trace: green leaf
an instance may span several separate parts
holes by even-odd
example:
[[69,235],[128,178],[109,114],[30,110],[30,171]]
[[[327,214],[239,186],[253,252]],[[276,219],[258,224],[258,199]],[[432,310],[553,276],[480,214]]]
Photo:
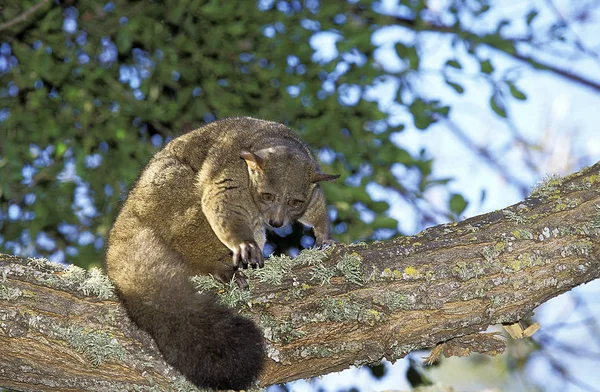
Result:
[[450,211],[454,213],[458,217],[466,208],[468,204],[467,200],[461,195],[456,193],[451,196],[449,203],[449,207]]
[[383,216],[377,216],[375,218],[371,224],[372,227],[376,229],[382,228],[393,229],[397,229],[398,222],[394,219],[389,217]]
[[536,18],[538,14],[538,12],[537,10],[533,10],[528,13],[526,18],[526,22],[528,26],[531,25],[532,22],[534,18]]
[[493,94],[490,100],[490,105],[493,111],[499,115],[500,116],[505,118],[508,116],[507,115],[504,103],[502,100],[501,96],[498,94]]
[[420,115],[416,117],[414,117],[414,123],[415,127],[421,130],[425,130],[430,125],[434,122],[431,118],[432,117]]
[[119,30],[116,40],[116,43],[119,53],[123,54],[129,52],[131,48],[132,44],[132,37],[128,27],[123,25]]
[[462,69],[462,65],[457,60],[453,59],[446,61],[446,65],[454,68],[461,69]]
[[498,23],[496,31],[499,33],[503,28],[510,25],[511,23],[511,21],[507,19],[503,19]]
[[457,93],[462,94],[464,93],[465,89],[460,84],[452,82],[448,80],[445,81],[445,82],[454,89]]
[[374,202],[368,203],[368,207],[374,212],[378,214],[380,214],[388,210],[389,209],[389,205],[387,202],[383,201],[378,201]]
[[446,105],[447,106],[442,106],[435,109],[435,112],[441,114],[445,117],[447,117],[449,114],[450,110],[450,106]]
[[364,187],[350,187],[346,189],[347,194],[348,194],[352,196],[352,200],[361,202],[366,204],[370,202],[371,201],[371,197],[370,196]]
[[419,65],[419,56],[414,46],[407,46],[400,42],[398,42],[395,46],[396,51],[398,55],[402,60],[407,61],[411,69],[418,69]]
[[527,98],[526,94],[524,93],[520,90],[512,83],[508,83],[511,95],[516,99],[518,100],[525,101]]
[[431,103],[427,102],[420,98],[416,98],[412,103],[409,108],[410,112],[412,113],[415,127],[421,130],[425,129],[430,125],[435,122],[432,116],[432,110],[433,108]]
[[491,74],[494,70],[494,68],[491,62],[492,61],[488,59],[486,60],[480,60],[480,64],[481,72],[485,73],[486,74]]

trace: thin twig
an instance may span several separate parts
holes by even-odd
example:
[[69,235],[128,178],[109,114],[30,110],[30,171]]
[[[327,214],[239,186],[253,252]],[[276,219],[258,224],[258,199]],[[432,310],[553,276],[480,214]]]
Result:
[[51,0],[42,0],[16,17],[0,25],[0,32],[7,29],[25,20],[32,14],[49,2]]
[[[501,46],[497,47],[490,43],[486,42],[481,37],[474,33],[464,30],[458,30],[453,26],[449,26],[425,22],[421,21],[418,25],[414,19],[398,17],[391,17],[394,23],[411,29],[417,31],[429,31],[457,35],[466,41],[471,39],[479,44],[488,46],[502,52],[519,60],[527,62],[535,67],[540,68],[561,76],[571,81],[595,90],[600,92],[600,83],[598,83],[567,71],[550,65],[519,53],[515,50],[508,49]],[[508,38],[509,41],[525,43],[530,43],[529,38],[518,37]]]
[[516,187],[524,197],[528,195],[530,189],[530,186],[512,174],[509,169],[505,167],[485,148],[476,145],[468,135],[454,122],[448,119],[443,119],[449,130],[465,145],[483,158],[488,165],[498,171],[505,179]]
[[597,64],[600,64],[600,55],[596,52],[590,49],[586,46],[578,33],[574,30],[565,16],[561,12],[552,0],[546,0],[546,2],[560,20],[567,28],[573,36],[575,45],[579,50],[593,58]]

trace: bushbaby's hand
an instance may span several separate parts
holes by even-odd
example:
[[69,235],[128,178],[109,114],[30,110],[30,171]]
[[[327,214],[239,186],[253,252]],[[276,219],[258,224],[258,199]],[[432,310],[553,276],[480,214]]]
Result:
[[324,238],[321,236],[317,236],[316,240],[315,241],[315,247],[319,249],[323,249],[333,245],[336,243],[332,238]]
[[240,266],[240,262],[245,270],[250,265],[254,268],[260,267],[260,268],[264,267],[264,260],[261,248],[258,245],[254,240],[245,241],[235,246],[233,250],[233,267],[236,271]]
[[238,287],[243,290],[249,290],[249,284],[248,284],[246,275],[241,271],[237,271],[236,270],[233,277]]

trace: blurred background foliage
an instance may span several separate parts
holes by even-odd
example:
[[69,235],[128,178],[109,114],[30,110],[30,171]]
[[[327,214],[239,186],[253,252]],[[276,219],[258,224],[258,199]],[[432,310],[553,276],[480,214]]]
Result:
[[[124,195],[153,151],[174,135],[217,118],[246,115],[283,122],[295,129],[319,154],[328,171],[343,174],[338,184],[327,188],[337,239],[344,242],[397,235],[397,221],[387,216],[388,201],[374,201],[365,186],[372,181],[411,201],[415,207],[435,220],[426,204],[419,203],[428,188],[441,186],[448,180],[431,177],[431,157],[424,151],[417,155],[390,141],[390,135],[403,130],[405,124],[389,125],[386,113],[378,108],[376,99],[358,99],[370,88],[390,76],[373,56],[372,32],[379,26],[397,23],[395,17],[377,12],[372,5],[353,2],[226,2],[190,0],[173,2],[115,1],[14,2],[2,5],[2,19],[6,24],[37,4],[43,5],[25,20],[0,31],[2,42],[1,93],[2,103],[0,146],[0,192],[2,248],[11,253],[37,254],[62,260],[65,251],[69,261],[84,266],[101,262],[104,240]],[[410,45],[397,43],[398,54],[408,67],[394,76],[400,83],[396,99],[413,115],[414,125],[423,130],[449,113],[451,107],[437,99],[424,98],[413,91],[411,80],[419,70],[418,41]],[[337,42],[337,54],[320,55],[313,42],[326,32]],[[440,206],[442,218],[460,214],[466,202],[457,194],[446,207]],[[419,177],[414,188],[408,189],[392,169],[401,165]],[[426,3],[410,2],[410,11],[418,15]],[[485,6],[474,4],[474,10],[464,9],[476,16]],[[412,22],[416,30],[423,27],[418,19]],[[465,40],[465,44],[476,47],[479,43]]]
[[[531,2],[519,8],[523,12],[502,11],[501,2],[482,0],[319,1],[277,0],[241,1],[191,0],[169,1],[24,0],[0,3],[0,250],[8,253],[41,256],[86,267],[102,264],[104,241],[125,194],[153,152],[177,135],[218,118],[246,115],[282,122],[296,130],[316,150],[326,171],[343,175],[337,183],[325,185],[336,239],[343,242],[386,238],[412,233],[435,224],[459,219],[467,207],[485,199],[485,188],[477,201],[452,185],[452,177],[433,173],[433,152],[404,142],[401,136],[410,131],[425,139],[440,125],[524,198],[535,178],[546,172],[529,152],[543,149],[516,129],[511,107],[528,99],[528,92],[520,87],[521,70],[546,72],[598,93],[600,86],[594,80],[558,67],[552,58],[570,56],[598,61],[599,56],[574,33],[573,25],[587,25],[597,17],[598,1],[575,1],[566,17],[552,1]],[[525,151],[521,167],[503,161],[503,151],[493,151],[464,132],[453,116],[453,99],[470,91],[483,91],[482,106],[505,124],[495,137],[509,140],[504,146]],[[293,241],[283,240],[270,247],[294,253],[298,243],[310,247],[309,231],[297,227]],[[440,35],[449,39],[436,68],[425,57],[438,50],[430,41]],[[393,200],[402,200],[403,213],[414,221],[408,230],[397,214],[392,214]],[[431,86],[426,76],[435,73],[440,85]],[[514,61],[508,66],[499,66],[499,58]]]

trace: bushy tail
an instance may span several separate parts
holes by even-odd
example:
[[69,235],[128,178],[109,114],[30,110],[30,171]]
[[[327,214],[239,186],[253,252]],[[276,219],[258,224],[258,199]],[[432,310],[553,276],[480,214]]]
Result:
[[110,277],[116,283],[121,298],[133,321],[152,336],[166,361],[199,387],[222,389],[247,389],[256,379],[264,364],[264,345],[261,331],[252,321],[237,314],[216,302],[214,296],[207,294],[198,294],[189,280],[186,267],[178,255],[159,242],[150,230],[141,230],[124,246],[110,246],[107,256],[107,269]]

